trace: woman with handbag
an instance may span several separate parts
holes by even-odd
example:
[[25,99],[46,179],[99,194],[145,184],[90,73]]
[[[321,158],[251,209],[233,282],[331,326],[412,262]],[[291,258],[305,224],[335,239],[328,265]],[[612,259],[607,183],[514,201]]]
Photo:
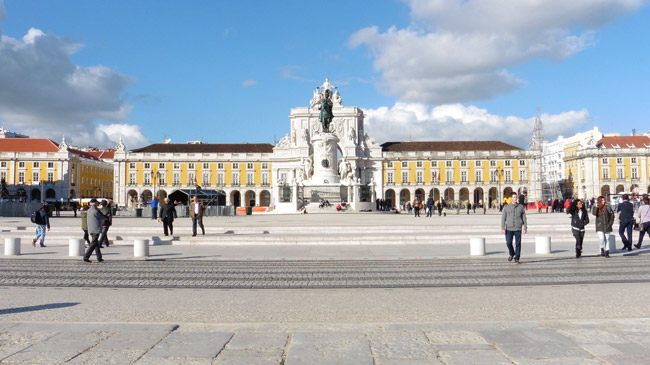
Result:
[[576,252],[576,258],[580,258],[582,253],[582,249],[585,232],[585,226],[589,223],[589,219],[588,212],[585,206],[583,201],[580,199],[576,199],[567,209],[567,213],[571,215],[571,229],[574,236],[576,240],[576,244],[575,248]]
[[635,245],[636,249],[640,249],[642,245],[643,238],[646,233],[646,231],[650,237],[650,198],[647,196],[643,196],[643,205],[640,206],[638,212],[639,222],[638,222],[640,229],[638,241]]

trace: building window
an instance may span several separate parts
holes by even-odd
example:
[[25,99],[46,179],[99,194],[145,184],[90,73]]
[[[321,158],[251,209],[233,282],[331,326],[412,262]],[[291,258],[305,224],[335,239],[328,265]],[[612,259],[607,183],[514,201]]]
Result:
[[147,162],[145,162],[144,165],[144,169],[149,169],[151,168],[151,164]]
[[602,171],[603,180],[609,180],[609,169],[607,168],[603,168]]
[[446,173],[446,183],[453,183],[453,171],[447,170]]
[[467,161],[463,160],[460,162],[461,167],[467,167]]
[[217,175],[217,185],[222,186],[225,184],[225,176],[223,172],[219,172]]
[[195,164],[193,163],[189,163],[188,165],[188,169],[195,169]]
[[19,168],[24,168],[25,166],[25,162],[19,162],[18,165]]
[[475,161],[475,166],[478,167],[482,166],[482,161],[478,160],[480,161]]
[[452,167],[452,161],[446,161],[446,167]]
[[210,173],[208,172],[203,172],[202,181],[202,185],[205,186],[209,186],[210,184]]
[[408,162],[402,162],[401,165],[402,168],[408,168]]
[[477,183],[480,182],[482,182],[482,171],[480,170],[476,170],[475,173],[475,178]]
[[423,167],[423,162],[421,161],[417,161],[416,163],[416,167],[421,168]]
[[[136,163],[129,163],[129,169],[136,169]],[[83,168],[82,169],[85,171],[86,167],[85,165],[81,167]]]
[[33,167],[36,168],[40,167],[40,163],[38,162],[33,162]]
[[239,164],[237,163],[233,163],[232,166],[233,169],[239,169]]
[[602,164],[608,164],[608,158],[602,158]]
[[461,182],[465,182],[466,183],[468,181],[467,176],[467,171],[463,170],[462,172],[461,170]]
[[439,176],[439,172],[437,170],[433,170],[432,173],[432,183],[437,184],[438,182]]
[[0,167],[5,168],[7,167],[7,162],[5,161],[1,162],[0,163]]
[[636,157],[632,157],[631,159],[631,163],[634,164],[638,163],[637,162],[637,158]]
[[526,161],[524,160],[519,160],[519,164],[520,166],[524,166],[526,165]]
[[424,183],[423,178],[423,171],[417,171],[416,174],[416,183],[420,184]]
[[511,161],[509,160],[505,160],[505,166],[511,166]]
[[181,175],[180,177],[180,172],[174,172],[173,175],[173,185],[176,186],[180,185]]
[[161,169],[165,169],[165,163],[159,163],[159,164],[158,168]]
[[55,168],[54,167],[54,163],[52,162],[48,162],[47,167],[49,169]]
[[402,179],[401,183],[404,184],[408,184],[409,182],[409,175],[408,171],[403,171],[402,174]]
[[394,184],[394,177],[393,172],[387,172],[387,184],[391,185]]
[[631,179],[635,179],[634,180],[638,179],[638,174],[637,169],[636,167],[632,167],[631,170]]
[[285,173],[281,173],[280,176],[280,183],[287,183],[287,174]]
[[262,186],[267,186],[269,185],[269,181],[268,177],[270,175],[266,172],[263,172],[261,176],[262,182]]
[[238,186],[240,185],[239,172],[233,172],[232,175],[232,186]]
[[266,170],[267,168],[268,170],[268,163],[262,163],[262,169]]
[[624,172],[623,168],[617,168],[617,179],[624,179]]
[[254,184],[254,173],[250,172],[248,172],[247,175],[247,185],[249,186],[253,186]]
[[224,164],[222,163],[218,163],[217,165],[217,169],[224,169]]
[[512,182],[511,170],[510,172],[510,170],[506,170],[505,173],[505,181],[508,182]]
[[39,172],[33,172],[33,176],[32,183],[38,183],[40,179],[40,175]]
[[145,172],[143,181],[144,180],[143,184],[146,185],[151,185],[151,173],[149,172]]
[[621,158],[616,158],[616,164],[621,164],[623,163],[623,159]]
[[188,171],[188,180],[187,185],[196,185],[197,181],[196,183],[195,173],[192,171]]
[[387,168],[393,168],[393,163],[392,161],[388,161],[387,164]]
[[526,172],[526,171],[527,170],[523,169],[519,171],[519,180],[522,181],[527,181]]
[[496,165],[496,161],[494,160],[490,160],[490,167],[495,167]]
[[254,169],[253,163],[247,163],[247,169],[252,170],[250,169]]
[[158,176],[158,185],[162,186],[166,185],[166,177],[164,173],[160,173],[156,176]]
[[203,163],[203,168],[204,170],[208,170],[209,168],[209,163]]
[[[129,175],[129,180],[128,184],[131,185],[136,185],[137,181],[136,180],[136,172],[130,172]],[[83,184],[83,180],[86,178],[82,178],[82,182]]]
[[173,169],[180,169],[180,163],[173,163]]
[[490,173],[490,181],[493,182],[493,183],[499,181],[497,180],[498,178],[497,171],[495,170],[491,170]]

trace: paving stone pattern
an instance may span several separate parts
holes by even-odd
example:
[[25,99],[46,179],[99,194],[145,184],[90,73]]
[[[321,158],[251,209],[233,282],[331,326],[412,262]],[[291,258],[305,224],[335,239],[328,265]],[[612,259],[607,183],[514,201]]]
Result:
[[0,323],[0,363],[57,364],[279,364],[525,364],[551,363],[574,364],[617,364],[648,363],[650,359],[650,320],[610,320],[605,322],[581,321],[517,322],[505,323],[453,323],[394,325],[264,325],[242,326],[212,325],[102,324]]
[[500,259],[365,260],[275,261],[144,261],[114,260],[92,264],[71,260],[50,260],[10,259],[0,260],[0,286],[7,286],[166,288],[264,289],[319,288],[378,288],[546,285],[649,282],[650,278],[650,256],[604,258],[597,256],[579,259],[569,258],[547,258],[531,259],[519,265]]

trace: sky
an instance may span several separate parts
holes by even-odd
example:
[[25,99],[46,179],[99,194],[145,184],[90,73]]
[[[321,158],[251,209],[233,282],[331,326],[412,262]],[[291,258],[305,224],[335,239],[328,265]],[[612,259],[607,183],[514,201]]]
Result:
[[325,2],[290,0],[277,1],[159,0],[0,0],[0,125],[33,137],[44,137],[80,146],[113,147],[121,136],[128,150],[169,139],[174,143],[197,141],[208,143],[274,143],[290,131],[290,108],[307,107],[315,89],[327,79],[340,91],[344,106],[355,106],[365,110],[365,132],[380,143],[391,141],[472,140],[500,140],[526,149],[530,143],[536,114],[541,117],[547,141],[597,127],[603,132],[646,133],[650,130],[650,68],[650,11],[646,0],[332,0]]

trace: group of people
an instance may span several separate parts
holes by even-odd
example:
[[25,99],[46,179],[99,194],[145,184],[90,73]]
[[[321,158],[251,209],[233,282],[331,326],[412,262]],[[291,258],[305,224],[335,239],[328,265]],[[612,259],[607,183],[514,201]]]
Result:
[[[621,203],[617,204],[616,209],[607,204],[605,197],[601,196],[595,199],[593,203],[578,199],[571,200],[564,209],[570,217],[570,224],[572,233],[575,239],[575,258],[581,258],[583,250],[583,244],[587,225],[590,223],[590,213],[587,205],[591,205],[591,216],[595,217],[594,223],[599,243],[600,255],[606,258],[610,258],[610,235],[613,231],[614,220],[618,217],[619,223],[619,235],[622,241],[624,250],[632,251],[633,241],[633,230],[639,230],[638,240],[634,247],[640,250],[645,235],[650,236],[650,198],[646,195],[642,197],[642,203],[639,207],[637,214],[638,219],[635,218],[635,210],[628,194],[623,194]],[[521,244],[521,233],[527,234],[527,221],[524,206],[517,203],[516,193],[512,193],[511,203],[503,206],[501,222],[502,233],[505,234],[506,243],[509,253],[508,261],[520,262]]]
[[84,254],[83,261],[90,263],[90,257],[94,251],[98,262],[103,262],[101,248],[110,246],[107,234],[110,226],[112,225],[112,216],[108,202],[105,200],[99,201],[93,198],[90,201],[88,206],[84,206],[81,213],[82,225],[82,230],[84,230],[84,239],[88,248]]

